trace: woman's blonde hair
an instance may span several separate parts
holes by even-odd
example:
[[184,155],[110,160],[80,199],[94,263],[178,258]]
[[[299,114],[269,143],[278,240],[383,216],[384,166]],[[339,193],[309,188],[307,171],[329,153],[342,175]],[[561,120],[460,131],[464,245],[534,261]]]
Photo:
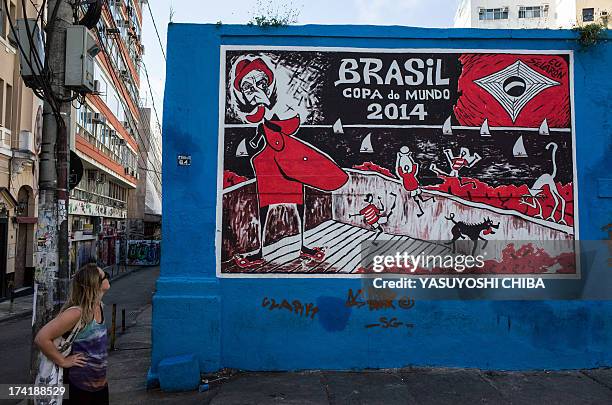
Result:
[[80,268],[75,274],[71,281],[70,290],[68,299],[61,309],[61,312],[71,307],[77,306],[81,308],[81,320],[85,325],[94,319],[94,311],[96,302],[99,302],[101,294],[101,279],[98,266],[94,263],[89,263]]

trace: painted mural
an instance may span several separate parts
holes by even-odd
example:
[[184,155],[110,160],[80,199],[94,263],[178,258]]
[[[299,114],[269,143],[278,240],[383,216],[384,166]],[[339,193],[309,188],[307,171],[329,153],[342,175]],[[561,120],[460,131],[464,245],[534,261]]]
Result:
[[[387,254],[398,251],[432,254],[456,254],[456,241],[471,241],[470,252],[479,252],[489,241],[494,247],[483,268],[474,271],[483,274],[546,274],[554,276],[578,274],[572,241],[578,237],[572,113],[572,54],[568,52],[539,53],[517,52],[319,48],[255,48],[225,45],[222,49],[220,128],[220,157],[217,247],[219,276],[355,276],[373,272],[371,263],[364,259],[366,253]],[[418,268],[415,274],[452,273],[453,268]]]

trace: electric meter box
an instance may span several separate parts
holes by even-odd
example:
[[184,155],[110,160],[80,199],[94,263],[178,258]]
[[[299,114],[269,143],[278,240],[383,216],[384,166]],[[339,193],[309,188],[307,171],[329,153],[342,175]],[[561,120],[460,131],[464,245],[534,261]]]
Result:
[[85,26],[72,26],[67,28],[66,39],[66,57],[65,86],[70,88],[75,91],[91,93],[95,91],[94,78],[94,58],[100,50],[94,36]]
[[[20,64],[21,74],[25,84],[29,87],[33,89],[39,88],[38,81],[41,75],[41,68],[44,63],[45,57],[44,42],[41,31],[37,23],[37,19],[17,19],[17,39],[26,57],[20,57]],[[28,35],[28,29],[32,36],[32,43],[30,43],[30,38]]]

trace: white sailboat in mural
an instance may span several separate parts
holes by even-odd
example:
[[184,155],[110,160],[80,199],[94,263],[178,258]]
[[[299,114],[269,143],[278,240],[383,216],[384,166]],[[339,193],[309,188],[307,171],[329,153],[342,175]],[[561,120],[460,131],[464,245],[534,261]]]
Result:
[[333,125],[333,130],[334,134],[344,134],[344,132],[342,124],[340,117]]
[[246,139],[243,139],[238,146],[236,150],[236,157],[248,157],[248,153],[246,145]]
[[451,122],[451,117],[449,116],[446,120],[443,125],[443,134],[446,135],[453,135]]
[[524,148],[523,138],[521,135],[515,143],[513,149],[513,153],[514,157],[520,158],[524,158],[528,157],[525,147]]
[[488,123],[488,119],[485,119],[480,129],[480,132],[481,136],[491,136],[490,131]]
[[542,135],[549,135],[549,128],[547,123],[547,119],[545,118],[539,128],[539,134]]
[[361,144],[360,151],[362,153],[372,153],[374,152],[371,141],[371,133],[369,133],[363,140]]

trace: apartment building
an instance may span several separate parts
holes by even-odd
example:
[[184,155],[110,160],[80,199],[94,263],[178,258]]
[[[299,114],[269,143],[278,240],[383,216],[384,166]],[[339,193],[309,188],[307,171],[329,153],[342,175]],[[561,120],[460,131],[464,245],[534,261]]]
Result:
[[69,224],[71,247],[71,271],[94,259],[103,267],[119,264],[124,254],[126,222],[128,217],[128,200],[137,187],[140,175],[138,169],[139,143],[142,135],[139,131],[141,118],[139,109],[140,63],[144,48],[141,44],[142,13],[140,0],[108,0],[104,5],[102,16],[97,26],[96,35],[101,51],[96,58],[94,75],[97,91],[87,96],[84,104],[74,106],[71,146],[83,165],[83,174],[80,182],[71,192],[69,207]]
[[161,235],[161,194],[162,190],[161,175],[161,132],[154,111],[149,107],[144,107],[140,109],[142,142],[139,144],[140,150],[138,166],[139,178],[136,191],[132,193],[128,202],[128,224],[126,233],[128,238],[132,240],[145,239],[159,239]]
[[455,15],[454,26],[465,28],[527,28],[548,29],[570,28],[591,23],[599,23],[611,28],[611,22],[609,16],[612,11],[612,0],[463,0],[460,4]]
[[[0,0],[0,299],[8,297],[10,290],[33,286],[35,233],[37,218],[38,172],[38,155],[42,130],[42,103],[23,82],[20,75],[20,52],[10,29],[9,19],[14,22],[23,15],[21,4],[16,0],[8,0],[8,7]],[[42,1],[26,2],[27,12],[33,14]]]

